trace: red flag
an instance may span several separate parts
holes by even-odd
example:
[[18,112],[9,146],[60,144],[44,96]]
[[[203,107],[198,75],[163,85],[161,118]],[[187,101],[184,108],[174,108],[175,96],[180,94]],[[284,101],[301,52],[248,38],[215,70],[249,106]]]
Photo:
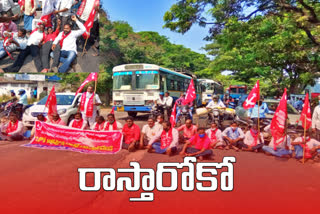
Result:
[[194,84],[193,79],[191,79],[187,92],[186,97],[183,103],[181,104],[184,105],[185,105],[192,102],[196,99],[196,94]]
[[[95,7],[100,5],[99,0],[95,0],[94,6],[91,12],[90,13],[89,18],[87,20],[84,24],[85,28],[86,28],[86,32],[82,35],[84,39],[86,39],[90,37],[90,33],[91,29],[93,26],[95,16],[97,11],[96,11]],[[80,16],[81,16],[84,10],[86,3],[86,1],[83,1],[79,8],[78,12],[76,13]]]
[[114,114],[115,107],[114,105],[110,113],[110,114]]
[[243,108],[246,109],[253,108],[255,105],[257,101],[260,97],[260,93],[259,80],[257,80],[257,82],[254,87],[251,91],[247,98],[243,104]]
[[305,97],[303,109],[301,113],[300,120],[301,122],[302,120],[302,124],[303,128],[308,129],[310,128],[312,123],[311,114],[311,110],[309,100],[309,94],[307,93]]
[[55,91],[55,86],[53,86],[47,99],[45,106],[46,107],[48,108],[48,115],[50,116],[54,114],[55,113],[57,113],[57,101]]
[[175,127],[176,119],[176,107],[177,103],[175,103],[175,104],[172,111],[170,118],[170,122],[172,126],[172,128]]
[[273,135],[274,143],[274,148],[276,151],[276,146],[282,143],[285,137],[284,134],[285,134],[285,130],[287,115],[287,89],[285,88],[283,95],[280,101],[273,118],[271,122],[271,126],[270,126],[272,137]]
[[85,85],[92,81],[97,81],[98,77],[98,73],[91,73],[81,85],[78,90],[77,89],[76,95],[81,92]]

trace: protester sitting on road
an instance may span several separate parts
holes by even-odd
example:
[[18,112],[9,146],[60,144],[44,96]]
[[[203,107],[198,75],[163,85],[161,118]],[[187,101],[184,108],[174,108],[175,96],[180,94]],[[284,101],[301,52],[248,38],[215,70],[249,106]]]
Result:
[[258,107],[259,109],[259,118],[262,120],[266,118],[266,114],[270,114],[274,113],[273,111],[269,110],[268,106],[264,101],[263,103],[263,98],[260,98],[260,101],[257,101],[256,105],[248,111],[248,116],[255,122],[253,123],[258,123]]
[[283,136],[279,136],[275,143],[275,138],[272,137],[272,138],[268,146],[266,145],[263,146],[262,149],[267,155],[272,155],[277,157],[281,157],[290,158],[292,153],[291,149],[290,151],[291,143],[291,139],[289,135],[285,135],[285,133]]
[[215,148],[222,149],[224,148],[225,144],[222,138],[222,132],[218,127],[218,125],[214,122],[212,122],[211,127],[210,129],[206,130],[206,133],[209,138],[211,143],[210,146],[211,148]]
[[24,139],[23,135],[24,131],[24,127],[22,122],[18,120],[18,118],[16,114],[12,112],[11,114],[10,112],[9,121],[6,131],[1,133],[0,136],[1,140],[18,141],[20,141]]
[[26,91],[23,89],[19,89],[18,91],[18,95],[20,95],[20,97],[18,103],[19,104],[23,104],[21,105],[26,106],[28,105],[28,101]]
[[223,138],[227,145],[226,148],[227,150],[231,148],[230,147],[236,150],[237,151],[239,151],[240,150],[236,147],[241,144],[245,136],[242,130],[238,126],[237,122],[234,121],[230,126],[231,127],[226,128],[222,133]]
[[258,130],[258,126],[259,125],[256,124],[252,125],[251,129],[246,132],[245,137],[243,142],[241,141],[239,141],[238,146],[239,147],[243,150],[248,151],[253,151],[258,152],[264,145],[264,139],[263,134]]
[[9,122],[7,117],[5,116],[1,118],[0,127],[0,132],[6,132],[6,130],[8,126]]
[[164,121],[164,115],[158,115],[157,118],[157,120],[155,124],[161,125],[161,127]]
[[181,109],[183,105],[185,105],[189,106],[189,114],[191,121],[193,118],[192,112],[193,110],[193,104],[192,102],[184,104],[186,95],[185,93],[181,93],[180,96],[181,97],[177,100],[176,101],[177,107],[176,112],[177,110],[176,119],[176,123],[177,123],[181,114]]
[[320,142],[316,140],[311,138],[309,132],[307,132],[306,135],[306,139],[304,139],[303,133],[302,136],[295,139],[291,144],[294,148],[294,155],[293,155],[296,159],[300,159],[303,158],[303,147],[306,146],[305,149],[305,153],[304,157],[307,159],[313,158],[320,155]]
[[[18,31],[17,26],[12,20],[6,22],[0,23],[0,37],[6,38],[4,37],[6,37],[5,33],[17,33]],[[4,17],[10,17],[6,14],[4,15],[2,16]]]
[[107,121],[105,125],[105,130],[108,131],[114,131],[119,130],[121,131],[123,127],[123,125],[119,122],[115,120],[115,115],[113,114],[108,114],[107,117]]
[[53,112],[52,117],[53,118],[49,119],[48,123],[54,124],[57,125],[66,126],[65,122],[61,119],[58,113],[54,113]]
[[91,128],[92,130],[97,131],[104,131],[105,127],[105,120],[103,116],[97,116],[97,122],[95,122],[93,126]]
[[180,137],[181,141],[180,142],[184,143],[191,138],[196,135],[197,131],[197,126],[192,124],[192,120],[191,119],[187,119],[184,125],[183,125],[176,129],[180,132],[181,131],[183,131],[183,136]]
[[[38,116],[37,114],[37,121],[46,122],[47,120],[43,114],[39,114]],[[36,129],[36,126],[34,125],[31,131],[30,139],[32,139],[34,137]]]
[[0,41],[0,59],[6,56],[16,50],[25,50],[27,46],[28,39],[26,36],[26,30],[22,29],[21,29],[16,33],[10,34],[6,34],[6,37],[9,38],[5,41]]
[[163,124],[163,130],[162,132],[158,132],[149,142],[148,148],[148,152],[153,152],[161,154],[173,155],[177,150],[179,134],[177,130],[174,127],[173,129],[171,123],[167,121],[166,120]]
[[148,144],[151,139],[159,133],[163,131],[163,126],[158,124],[155,124],[155,122],[154,118],[149,118],[148,120],[148,124],[144,125],[141,132],[140,143],[139,147],[140,149],[144,149]]
[[[77,46],[76,42],[77,38],[81,36],[82,34],[86,32],[86,28],[74,15],[70,18],[76,23],[80,30],[71,30],[71,26],[70,24],[66,24],[64,25],[64,29],[57,37],[53,43],[52,48],[54,52],[54,61],[52,67],[52,72],[66,73],[70,66],[74,61],[77,55]],[[58,68],[60,62],[64,63],[59,68],[58,70]],[[56,48],[58,44],[59,43],[60,48]]]
[[75,114],[75,119],[70,122],[69,127],[70,127],[83,130],[87,129],[88,127],[87,121],[86,121],[82,118],[82,114],[78,112],[78,113]]
[[15,61],[11,66],[7,67],[2,70],[0,70],[0,72],[8,72],[12,73],[19,72],[19,71],[23,65],[26,58],[30,55],[32,56],[35,66],[38,72],[42,72],[42,65],[40,55],[40,47],[41,43],[45,38],[44,25],[43,23],[39,23],[39,27],[34,29],[30,35],[28,39],[27,46],[24,50],[22,50]]
[[203,160],[205,158],[211,158],[213,154],[212,150],[210,148],[211,141],[205,132],[205,128],[203,127],[199,127],[198,129],[198,133],[190,139],[186,141],[186,143],[180,153],[180,155],[185,156],[193,156],[199,158],[199,160]]
[[124,149],[128,149],[129,152],[133,152],[135,149],[135,148],[139,146],[140,134],[140,130],[139,126],[134,123],[134,121],[133,117],[129,116],[126,120],[126,124],[124,126],[122,130],[123,134],[124,142],[122,145],[123,150]]

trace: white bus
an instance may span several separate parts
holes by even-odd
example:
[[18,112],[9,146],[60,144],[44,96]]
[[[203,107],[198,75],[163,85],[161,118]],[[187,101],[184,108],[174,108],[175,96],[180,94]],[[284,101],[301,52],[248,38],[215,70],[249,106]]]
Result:
[[[171,97],[173,97],[174,101],[179,98],[181,92],[186,92],[192,77],[188,75],[177,72],[152,64],[123,64],[125,65],[120,65],[113,68],[113,104],[117,111],[127,111],[129,116],[136,116],[138,112],[150,112],[153,104],[154,100],[158,99],[160,92],[169,92]],[[196,79],[194,79],[195,86],[197,94],[197,98],[195,103],[196,107],[201,105],[201,88]]]
[[209,79],[200,79],[198,80],[201,86],[202,90],[202,104],[205,105],[212,99],[212,95],[219,95],[222,100],[223,93],[224,95],[224,90],[223,86],[219,83],[213,80]]

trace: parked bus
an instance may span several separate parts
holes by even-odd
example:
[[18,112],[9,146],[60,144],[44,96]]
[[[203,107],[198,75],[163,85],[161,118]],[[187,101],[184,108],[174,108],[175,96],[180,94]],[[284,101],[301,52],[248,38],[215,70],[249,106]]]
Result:
[[198,82],[199,80],[202,90],[202,104],[206,105],[212,99],[212,95],[219,95],[221,99],[223,98],[224,90],[223,86],[220,83],[213,80],[207,79],[199,79]]
[[[173,71],[153,64],[123,64],[125,65],[120,65],[113,68],[113,103],[117,111],[123,111],[128,112],[128,115],[135,117],[138,112],[150,112],[154,101],[158,99],[160,92],[169,92],[171,97],[173,97],[174,101],[179,98],[181,92],[186,92],[190,83],[192,76]],[[197,96],[195,105],[199,107],[202,103],[201,98],[201,88],[197,80],[195,78],[194,80]]]
[[228,95],[234,99],[236,100],[240,100],[239,99],[242,95],[247,94],[247,86],[245,85],[230,85],[226,92],[227,96]]

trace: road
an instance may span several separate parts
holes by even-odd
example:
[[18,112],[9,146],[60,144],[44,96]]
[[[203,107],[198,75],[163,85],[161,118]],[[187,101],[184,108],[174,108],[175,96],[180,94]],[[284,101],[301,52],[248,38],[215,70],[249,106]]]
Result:
[[[220,162],[224,156],[235,156],[237,161],[234,165],[234,190],[230,192],[223,192],[219,190],[212,192],[182,192],[179,187],[176,192],[154,192],[155,202],[129,202],[129,196],[137,197],[139,193],[131,192],[107,192],[102,190],[97,192],[81,192],[79,189],[77,169],[86,167],[101,168],[128,168],[130,161],[138,161],[143,168],[156,168],[157,162],[182,162],[182,158],[178,156],[168,157],[164,155],[151,154],[144,151],[139,151],[132,153],[123,150],[114,155],[103,155],[85,154],[67,151],[44,150],[22,147],[28,141],[20,142],[0,142],[0,197],[2,213],[56,213],[63,214],[86,213],[198,213],[212,211],[222,211],[226,213],[244,212],[271,213],[298,213],[314,212],[318,207],[320,188],[320,163],[310,163],[302,164],[293,159],[287,160],[267,156],[261,153],[240,152],[219,150],[214,150],[214,161]],[[137,124],[141,126],[148,115],[143,115],[137,117]],[[117,117],[122,123],[125,116],[124,113],[117,113]]]

